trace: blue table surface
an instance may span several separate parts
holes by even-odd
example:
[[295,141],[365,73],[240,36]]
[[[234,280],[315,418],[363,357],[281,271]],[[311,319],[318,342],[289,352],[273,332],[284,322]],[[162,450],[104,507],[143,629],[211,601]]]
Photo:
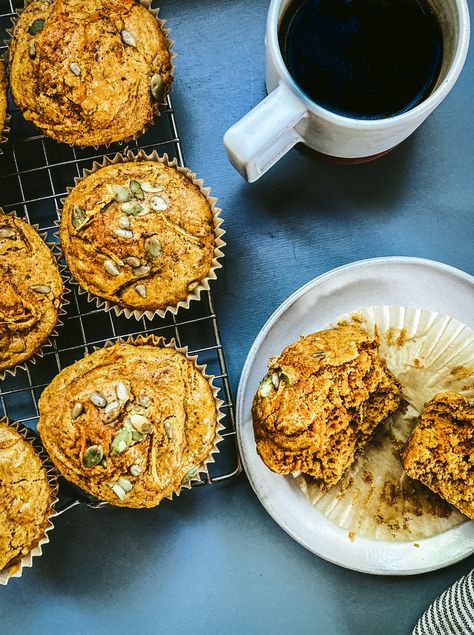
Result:
[[[333,166],[295,149],[255,185],[247,185],[228,163],[221,140],[225,130],[264,97],[264,34],[267,0],[162,0],[162,16],[168,19],[178,56],[174,100],[187,163],[211,185],[223,208],[227,233],[225,268],[213,289],[235,395],[247,351],[267,318],[290,293],[319,274],[351,261],[378,256],[409,255],[439,260],[474,274],[473,242],[474,186],[474,49],[454,91],[418,132],[387,157],[365,166]],[[52,633],[273,633],[355,635],[408,634],[425,607],[446,587],[474,566],[474,556],[445,570],[414,577],[374,577],[345,570],[312,555],[286,535],[265,512],[244,475],[229,483],[193,490],[151,511],[108,509],[97,512],[81,507],[58,518],[52,540],[32,569],[0,591],[0,630],[1,634]]]

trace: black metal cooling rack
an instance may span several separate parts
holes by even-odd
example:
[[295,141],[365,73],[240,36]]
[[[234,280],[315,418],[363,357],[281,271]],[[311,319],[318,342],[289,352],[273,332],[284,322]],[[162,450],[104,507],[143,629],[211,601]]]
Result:
[[[187,310],[180,309],[176,316],[157,317],[150,320],[144,318],[138,322],[97,308],[78,292],[77,284],[71,282],[66,315],[52,346],[44,350],[44,356],[36,358],[36,363],[27,363],[25,370],[20,369],[13,377],[8,375],[0,384],[0,415],[19,422],[34,430],[38,419],[38,400],[42,391],[59,371],[110,340],[142,334],[156,334],[169,339],[174,338],[179,346],[188,346],[190,354],[197,354],[199,363],[207,365],[207,372],[215,376],[215,384],[220,388],[219,397],[224,400],[223,440],[219,445],[220,450],[202,484],[213,484],[233,478],[240,472],[241,466],[237,448],[233,404],[223,348],[210,292],[203,292],[200,301],[193,301]],[[66,189],[85,168],[90,168],[93,162],[127,149],[153,151],[176,157],[180,165],[184,165],[182,149],[171,100],[169,96],[155,124],[139,139],[124,146],[115,144],[102,151],[91,148],[76,148],[55,142],[41,134],[37,128],[25,120],[10,101],[9,110],[12,119],[9,140],[0,156],[0,206],[7,212],[14,211],[45,232],[51,242],[57,242],[56,233],[57,208],[61,206],[60,199],[66,196]],[[0,56],[6,52],[5,39],[16,9],[24,4],[21,0],[0,0]]]

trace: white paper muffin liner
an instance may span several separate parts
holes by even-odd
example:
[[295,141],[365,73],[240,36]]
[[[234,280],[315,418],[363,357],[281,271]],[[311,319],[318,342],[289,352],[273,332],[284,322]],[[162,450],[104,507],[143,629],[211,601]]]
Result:
[[[172,80],[170,88],[167,94],[165,94],[163,100],[158,106],[166,106],[166,99],[172,89],[176,68],[173,62],[176,57],[176,53],[173,50],[175,42],[170,37],[171,30],[166,27],[166,20],[159,17],[160,8],[151,8],[153,0],[137,0],[139,4],[145,7],[156,19],[165,37],[170,55],[171,68],[170,72]],[[132,141],[136,141],[152,127],[161,113],[159,107],[154,110],[153,119],[138,133],[110,143],[91,146],[85,146],[81,145],[75,146],[69,145],[83,149],[89,147],[96,149],[103,148],[108,148],[114,144],[122,145]],[[14,30],[19,17],[24,10],[33,0],[24,0],[24,5],[16,10],[16,15],[11,17],[12,26],[6,30],[8,37],[5,41],[9,51]]]
[[[56,325],[55,326],[42,346],[29,358],[21,363],[6,369],[0,372],[0,381],[3,381],[7,375],[15,376],[19,369],[23,370],[27,369],[28,364],[36,364],[38,358],[40,358],[54,346],[55,339],[58,335],[58,330],[63,324],[62,318],[67,314],[66,308],[69,303],[67,296],[71,291],[69,287],[70,279],[65,265],[60,262],[61,253],[57,244],[47,240],[47,233],[40,231],[38,224],[30,224],[35,230],[49,248],[57,265],[63,284],[63,291],[60,302]],[[6,213],[0,206],[0,215],[13,216],[22,220],[27,223],[26,219],[21,217],[14,211]]]
[[330,520],[348,531],[351,538],[359,536],[379,540],[400,542],[421,540],[441,533],[465,522],[467,518],[419,483],[411,479],[405,474],[400,458],[400,450],[411,434],[423,405],[439,392],[456,391],[469,401],[474,400],[474,331],[451,317],[421,309],[391,306],[364,308],[342,318],[336,322],[357,322],[371,335],[377,335],[380,342],[380,354],[387,362],[389,368],[401,383],[406,404],[379,426],[373,437],[340,482],[324,493],[311,478],[303,474],[295,475],[297,484],[313,505]]
[[18,578],[22,576],[24,568],[33,567],[33,558],[37,557],[42,555],[43,546],[49,542],[49,533],[54,527],[52,520],[55,515],[55,506],[58,501],[58,474],[41,444],[39,440],[30,429],[17,422],[11,422],[4,418],[0,418],[0,423],[8,425],[17,431],[25,440],[31,444],[42,461],[44,467],[47,475],[51,494],[51,502],[48,517],[48,522],[43,536],[27,555],[20,558],[8,567],[0,572],[0,585],[6,585],[11,578]]
[[[107,311],[113,311],[116,316],[122,316],[139,320],[145,317],[151,320],[156,316],[163,318],[167,313],[176,314],[180,308],[188,309],[192,300],[200,300],[202,292],[210,290],[210,281],[217,278],[217,270],[223,267],[220,261],[224,256],[223,249],[226,244],[223,239],[225,232],[221,226],[223,222],[221,215],[222,210],[216,206],[217,198],[211,196],[211,189],[204,186],[204,181],[188,168],[179,166],[176,159],[170,159],[166,153],[162,157],[155,151],[149,154],[142,150],[135,152],[130,150],[124,153],[117,153],[113,158],[105,157],[100,163],[95,161],[90,169],[84,169],[81,177],[75,177],[75,186],[86,177],[109,165],[113,165],[128,162],[156,161],[175,168],[189,179],[193,184],[198,186],[201,192],[206,198],[212,210],[215,241],[214,253],[212,263],[208,273],[185,299],[174,305],[170,305],[162,309],[150,310],[140,310],[120,306],[89,292],[82,288],[78,280],[78,293],[86,295],[89,302],[94,303],[97,308],[102,308]],[[68,194],[72,191],[73,187],[67,187]],[[66,199],[61,199],[61,203],[63,206]],[[57,213],[61,217],[62,209]],[[59,231],[56,237],[60,238]],[[60,219],[57,224],[60,225]]]

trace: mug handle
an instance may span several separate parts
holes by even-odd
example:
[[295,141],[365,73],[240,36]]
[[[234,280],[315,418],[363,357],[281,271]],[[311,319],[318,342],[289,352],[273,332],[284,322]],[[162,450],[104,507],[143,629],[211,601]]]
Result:
[[239,121],[230,128],[224,135],[224,144],[231,163],[247,181],[254,182],[268,170],[297,143],[304,140],[294,127],[306,116],[306,109],[304,105],[288,88],[285,84],[280,83],[278,87]]

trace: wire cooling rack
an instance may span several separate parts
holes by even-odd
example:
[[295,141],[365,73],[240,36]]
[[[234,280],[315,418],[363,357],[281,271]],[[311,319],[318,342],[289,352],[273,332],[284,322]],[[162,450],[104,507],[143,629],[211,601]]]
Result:
[[[141,334],[156,334],[169,339],[174,338],[179,346],[188,346],[190,354],[197,354],[199,363],[207,365],[207,372],[215,376],[215,384],[220,388],[219,397],[224,400],[223,438],[214,464],[209,465],[209,472],[202,484],[212,484],[230,479],[238,474],[241,468],[236,442],[234,411],[225,358],[211,294],[204,291],[200,301],[193,301],[187,310],[180,309],[176,316],[157,317],[150,320],[144,318],[138,322],[97,308],[78,292],[78,286],[72,281],[69,285],[72,292],[67,295],[69,301],[59,334],[52,347],[45,349],[43,356],[36,358],[36,363],[27,363],[26,370],[19,370],[14,377],[8,375],[0,384],[0,414],[36,430],[38,415],[38,400],[43,390],[60,370],[78,360],[109,340]],[[171,100],[169,96],[154,126],[136,141],[124,146],[115,144],[102,151],[91,148],[81,149],[57,143],[41,134],[37,128],[25,120],[10,101],[9,110],[12,118],[10,137],[0,156],[0,206],[7,212],[14,211],[45,232],[51,242],[57,242],[56,233],[57,208],[61,206],[60,199],[67,195],[66,188],[74,183],[74,177],[82,175],[82,169],[91,167],[93,161],[128,149],[154,151],[176,157],[180,165],[184,165],[182,150]],[[16,9],[24,3],[17,0],[0,0],[0,56],[6,52],[5,39]]]

